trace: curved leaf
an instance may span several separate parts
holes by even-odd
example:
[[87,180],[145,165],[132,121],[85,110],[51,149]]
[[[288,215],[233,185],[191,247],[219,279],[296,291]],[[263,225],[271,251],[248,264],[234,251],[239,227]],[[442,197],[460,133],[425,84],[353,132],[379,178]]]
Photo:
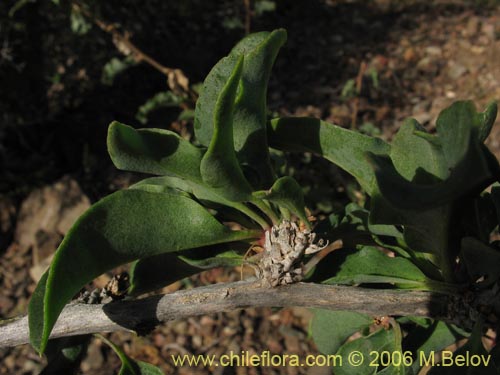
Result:
[[400,175],[389,158],[372,155],[368,156],[374,168],[379,188],[381,193],[386,200],[397,208],[419,210],[419,211],[428,209],[448,203],[464,195],[471,190],[480,187],[487,187],[493,180],[493,175],[489,169],[487,162],[480,153],[479,146],[476,150],[472,150],[464,160],[452,170],[451,174],[446,180],[430,185],[418,184],[407,180]]
[[[338,264],[338,269],[331,272],[336,275],[321,282],[328,284],[347,284],[349,285],[367,283],[385,283],[394,284],[401,287],[419,288],[423,288],[428,280],[423,272],[408,259],[400,257],[390,257],[373,247],[366,246],[358,251],[340,250],[331,254],[328,264]],[[346,257],[342,262],[338,259],[331,259],[334,257]]]
[[176,281],[203,271],[203,270],[218,267],[229,267],[241,264],[243,257],[241,253],[232,249],[243,247],[243,249],[247,249],[250,245],[235,243],[226,243],[182,251],[182,253],[166,253],[145,258],[135,261],[130,270],[130,286],[128,293],[132,295],[138,295],[159,289]]
[[[279,50],[286,41],[287,35],[285,30],[279,29],[269,34],[265,40],[245,56],[244,66],[241,81],[240,91],[236,100],[234,120],[234,134],[235,148],[239,162],[251,168],[259,175],[260,180],[255,182],[256,188],[266,188],[273,183],[275,176],[271,166],[267,139],[266,124],[267,108],[266,104],[267,98],[267,87],[272,67]],[[240,49],[238,44],[231,53],[237,53]]]
[[[353,352],[361,352],[360,357],[365,359],[354,366],[350,361],[345,361],[342,365],[335,368],[335,375],[372,375],[377,373],[377,367],[373,367],[372,361],[373,357],[373,352],[381,353],[385,351],[391,353],[401,351],[400,336],[395,328],[387,330],[382,328],[370,334],[348,342],[341,346],[337,353],[343,358],[348,358],[349,354]],[[391,365],[382,370],[384,374],[404,374],[404,370],[402,366],[397,366]]]
[[488,286],[500,279],[500,251],[487,245],[472,237],[464,237],[461,242],[461,258],[466,268],[472,283],[476,283],[479,278],[484,277],[484,281],[478,284],[478,286]]
[[194,267],[179,259],[178,253],[165,253],[137,260],[132,265],[129,272],[130,276],[130,286],[127,292],[130,295],[135,296],[157,290],[175,282],[200,272],[200,269]]
[[[236,210],[244,214],[248,217],[252,219],[262,227],[265,228],[268,226],[264,220],[242,202],[233,202],[217,194],[214,189],[200,182],[200,183],[170,176],[164,176],[160,177],[154,177],[145,179],[129,187],[129,189],[136,189],[159,193],[167,193],[173,191],[179,194],[188,193],[200,200],[205,206],[214,207],[221,212],[221,206],[226,206],[231,209],[225,209],[226,213],[232,209]],[[248,220],[240,215],[237,220],[233,215],[230,221],[234,220],[248,228],[252,228],[256,225],[247,221]]]
[[368,327],[373,323],[373,318],[366,315],[350,311],[335,311],[320,309],[313,309],[314,315],[311,324],[311,333],[314,341],[320,352],[326,355],[335,354],[341,346],[351,335]]
[[487,106],[484,112],[478,113],[478,137],[479,141],[484,142],[490,133],[493,125],[494,125],[497,115],[497,106],[496,102],[490,102]]
[[234,150],[233,129],[233,122],[234,102],[243,64],[243,55],[236,62],[231,75],[222,90],[216,103],[214,113],[214,132],[209,146],[201,162],[200,170],[203,181],[213,189],[219,195],[231,201],[247,201],[251,199],[251,188],[246,179],[240,167]]
[[[454,352],[452,358],[449,354],[450,350],[445,357],[444,352],[441,357],[441,362],[430,368],[429,375],[498,375],[498,371],[492,358],[486,350],[482,341],[483,331],[483,324],[481,320],[477,320],[468,341]],[[476,363],[474,361],[474,365],[464,365],[465,357],[472,357],[473,354],[480,360]]]
[[475,112],[474,105],[470,102],[457,102],[440,113],[437,122],[437,136],[431,136],[434,140],[422,136],[424,130],[414,119],[407,120],[398,132],[392,144],[390,158],[373,155],[369,155],[376,174],[379,189],[383,197],[396,208],[417,210],[421,211],[445,204],[456,199],[471,190],[489,185],[494,179],[495,172],[483,150],[481,142],[477,138],[475,128],[479,114]]
[[119,357],[122,364],[118,375],[163,375],[163,372],[157,367],[151,364],[144,362],[140,361],[136,361],[126,355],[124,351],[108,340],[102,336],[98,335],[99,338],[113,349],[113,350]]
[[109,125],[107,143],[108,151],[114,164],[118,169],[160,175],[174,175],[192,180],[201,181],[199,169],[203,154],[203,150],[198,148],[171,131],[160,129],[141,129],[137,130],[131,127],[115,121]]
[[307,217],[302,189],[295,179],[289,176],[285,176],[276,181],[269,191],[262,191],[253,193],[255,197],[261,199],[265,199],[287,209],[298,216],[302,222],[310,228],[310,223]]
[[[433,353],[437,353],[460,340],[463,336],[452,327],[454,326],[441,321],[434,321],[431,326],[425,327],[419,326],[412,330],[405,339],[405,347],[413,352],[414,356],[413,358],[419,358],[419,356],[425,356],[427,359]],[[411,366],[414,374],[418,374],[420,369],[424,365],[423,361],[415,360]]]
[[271,167],[267,145],[266,124],[266,101],[267,85],[273,64],[279,50],[286,40],[286,31],[281,28],[272,32],[262,32],[248,35],[234,47],[229,56],[220,60],[210,72],[205,80],[202,91],[196,105],[195,128],[195,136],[201,144],[208,146],[212,138],[213,130],[213,113],[217,99],[232,71],[232,65],[239,55],[244,55],[245,60],[242,73],[238,96],[236,102],[234,117],[234,143],[238,159],[246,169],[251,169],[252,175],[256,177],[256,181],[251,181],[257,189],[269,188],[274,179],[274,173]]
[[388,155],[390,151],[390,145],[380,139],[371,137],[345,129],[335,125],[324,122],[318,119],[308,118],[283,118],[272,120],[268,132],[270,146],[276,148],[288,151],[311,152],[322,156],[340,167],[355,177],[363,188],[371,195],[377,190],[375,174],[368,161],[364,156],[367,151],[371,152],[376,155]]
[[260,231],[232,231],[221,224],[201,206],[192,200],[178,195],[158,194],[137,190],[125,190],[114,193],[95,204],[75,223],[57,250],[46,279],[42,278],[30,303],[30,339],[33,345],[40,353],[44,351],[48,338],[58,316],[66,303],[87,283],[102,273],[119,265],[141,258],[167,252],[171,252],[213,244],[260,237]]
[[50,341],[46,349],[47,365],[39,375],[43,375],[66,374],[66,375],[75,374],[80,370],[80,365],[87,352],[87,348],[90,341],[91,335],[80,335],[82,336],[63,337]]

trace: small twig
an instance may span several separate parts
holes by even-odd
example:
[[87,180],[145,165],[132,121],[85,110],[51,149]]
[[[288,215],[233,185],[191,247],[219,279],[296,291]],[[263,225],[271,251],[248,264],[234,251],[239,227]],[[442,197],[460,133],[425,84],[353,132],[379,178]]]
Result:
[[324,257],[325,257],[331,252],[342,248],[343,246],[343,241],[339,239],[330,244],[312,257],[305,265],[303,271],[306,276]]
[[362,60],[356,79],[356,96],[354,99],[354,109],[351,118],[351,127],[352,129],[356,129],[357,125],[357,119],[359,107],[359,103],[360,99],[359,96],[361,92],[362,89],[363,77],[365,73],[367,66],[366,62]]
[[[125,300],[102,304],[91,305],[85,304],[71,304],[66,306],[52,332],[51,338],[124,330],[144,332],[163,322],[195,316],[251,307],[280,307],[299,306],[337,310],[355,311],[373,316],[389,315],[394,316],[420,316],[453,321],[449,315],[450,297],[430,292],[386,289],[367,289],[363,288],[305,283],[299,283],[270,288],[260,280],[229,283],[222,283],[136,300]],[[29,338],[27,317],[0,326],[0,348],[28,343]]]
[[[117,30],[115,25],[109,24],[100,19],[83,6],[77,0],[73,0],[72,6],[83,15],[89,19],[103,31],[111,35],[113,43],[119,52],[126,56],[132,56],[136,62],[144,62],[163,74],[167,77],[167,84],[172,91],[177,94],[185,95],[192,100],[196,102],[197,95],[189,86],[189,80],[181,69],[166,67],[149,55],[145,53],[130,41],[130,33],[126,31],[121,33]],[[189,107],[183,102],[180,106],[185,110]]]
[[242,0],[244,1],[245,13],[245,34],[247,35],[250,33],[251,29],[251,24],[252,12],[251,7],[250,0]]

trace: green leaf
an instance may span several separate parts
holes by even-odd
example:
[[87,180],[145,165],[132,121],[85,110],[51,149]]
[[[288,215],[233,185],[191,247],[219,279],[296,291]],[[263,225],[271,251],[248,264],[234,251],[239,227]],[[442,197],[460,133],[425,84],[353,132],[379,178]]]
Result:
[[214,245],[190,250],[185,250],[180,253],[166,253],[141,259],[133,263],[130,272],[130,287],[127,294],[138,295],[159,289],[176,281],[198,273],[204,269],[208,269],[218,267],[231,267],[241,264],[243,257],[240,252],[232,250],[236,248],[243,249],[243,254],[249,246],[248,244],[231,243]]
[[130,286],[127,294],[135,296],[157,290],[182,279],[200,272],[200,269],[192,266],[181,260],[178,253],[166,253],[137,260],[132,265],[130,269]]
[[[393,352],[397,351],[398,339],[394,329],[386,330],[382,328],[370,334],[346,343],[338,350],[337,354],[343,358],[342,365],[335,368],[335,375],[350,375],[354,374],[359,375],[371,375],[376,373],[377,367],[370,366],[373,359],[373,352],[381,353],[384,351]],[[352,352],[359,352],[362,354],[363,362],[358,366],[354,366],[347,359]],[[392,366],[390,366],[390,371],[384,373],[395,374],[400,374],[399,369]]]
[[172,175],[196,181],[201,181],[199,169],[203,154],[203,150],[199,149],[173,132],[160,129],[142,129],[136,130],[131,127],[115,121],[109,125],[107,143],[110,156],[114,164],[118,169],[160,175]]
[[[273,183],[275,176],[271,166],[267,140],[266,123],[267,108],[266,106],[268,81],[271,74],[271,70],[279,50],[286,41],[287,35],[285,30],[279,29],[267,35],[266,39],[253,50],[246,53],[243,71],[241,79],[241,90],[236,101],[234,118],[235,122],[234,131],[235,148],[239,162],[251,169],[261,178],[254,183],[257,188],[267,188]],[[237,45],[232,53],[238,53],[241,45]]]
[[246,201],[251,200],[251,188],[246,179],[240,167],[234,150],[233,129],[233,122],[234,102],[243,64],[243,55],[235,63],[231,76],[222,90],[216,103],[214,113],[214,132],[209,146],[201,162],[200,170],[203,181],[208,185],[219,195],[231,201]]
[[489,169],[486,161],[480,154],[480,149],[478,146],[476,151],[472,151],[467,158],[454,169],[449,177],[444,181],[430,185],[423,185],[404,179],[396,170],[392,162],[389,158],[372,155],[369,157],[373,164],[377,178],[378,185],[381,193],[386,200],[396,208],[417,210],[422,211],[454,201],[468,192],[477,188],[483,188],[490,184],[493,176]]
[[136,361],[131,358],[125,354],[123,350],[122,350],[110,341],[100,335],[98,335],[99,338],[113,349],[113,350],[119,357],[122,364],[118,375],[163,375],[163,372],[157,367],[151,364],[144,362],[140,361]]
[[317,119],[309,118],[282,118],[272,120],[271,125],[268,129],[268,136],[271,147],[287,151],[311,152],[322,156],[354,176],[362,187],[371,195],[377,188],[374,172],[364,154],[369,151],[376,155],[388,155],[390,151],[390,145],[380,139],[366,136]]
[[238,159],[246,169],[250,169],[257,180],[251,181],[257,189],[269,188],[274,179],[274,173],[270,165],[266,131],[266,100],[267,84],[273,64],[279,50],[286,40],[286,30],[280,29],[270,33],[266,32],[251,34],[238,43],[233,49],[228,57],[224,58],[218,62],[205,79],[202,91],[196,105],[195,128],[195,135],[200,143],[207,146],[211,142],[213,131],[213,115],[217,99],[231,73],[234,62],[240,55],[244,55],[244,63],[239,90],[235,105],[234,122],[234,143]]
[[80,336],[66,337],[56,339],[49,342],[46,351],[48,365],[41,371],[40,375],[63,374],[75,374],[80,368],[81,360],[85,357],[88,345],[90,341],[90,335],[84,335]]
[[479,278],[483,277],[486,279],[478,285],[487,286],[492,284],[500,279],[500,251],[491,247],[472,237],[466,237],[462,239],[461,246],[461,258],[464,263],[472,283],[475,283]]
[[[143,180],[129,187],[129,189],[137,189],[152,192],[163,193],[167,193],[172,191],[183,192],[187,193],[195,197],[202,202],[205,206],[215,208],[220,211],[224,211],[228,214],[228,207],[237,210],[246,215],[264,228],[268,227],[267,223],[244,204],[240,202],[233,202],[217,194],[214,189],[206,185],[202,182],[192,181],[180,178],[167,176],[161,177],[154,177]],[[240,216],[236,221],[249,228],[256,226],[251,223],[246,223],[244,218]],[[231,220],[235,219],[233,214]]]
[[[223,244],[215,246],[207,247],[184,252],[178,257],[188,264],[199,269],[209,269],[219,267],[233,267],[241,265],[243,261],[243,256],[245,252],[250,246],[247,244]],[[233,250],[240,247],[240,251]]]
[[106,85],[112,85],[116,76],[122,73],[130,67],[136,65],[137,61],[133,58],[129,56],[123,59],[119,59],[115,57],[108,61],[104,66],[102,72],[101,78],[101,82]]
[[86,18],[85,18],[80,10],[73,7],[71,10],[70,17],[70,23],[72,32],[76,34],[77,35],[84,35],[89,32],[92,27],[92,24],[88,22]]
[[266,12],[274,11],[276,9],[276,5],[275,1],[269,0],[257,0],[255,3],[255,14],[258,16]]
[[493,126],[495,122],[497,115],[497,104],[494,102],[490,102],[484,112],[477,114],[479,119],[478,122],[478,138],[480,142],[484,142],[490,133]]
[[300,220],[310,228],[310,224],[307,217],[302,189],[295,179],[289,176],[284,176],[286,177],[279,178],[268,191],[263,191],[255,192],[254,196],[259,199],[265,199],[287,209],[298,216]]
[[477,138],[477,127],[480,121],[472,103],[468,102],[458,102],[441,112],[438,118],[436,136],[423,136],[424,132],[415,121],[408,121],[395,139],[390,152],[393,166],[379,156],[373,157],[380,163],[375,162],[378,187],[372,195],[370,221],[377,224],[398,224],[404,226],[404,236],[406,244],[415,251],[430,253],[433,260],[441,269],[444,277],[447,281],[453,281],[453,266],[450,260],[458,254],[453,252],[456,247],[451,236],[454,203],[473,189],[479,190],[490,184],[498,173],[498,162],[492,159],[488,152]]
[[42,278],[30,303],[30,338],[32,345],[42,354],[48,339],[57,318],[65,305],[84,285],[104,272],[117,266],[134,260],[167,252],[171,252],[219,243],[229,242],[260,237],[260,231],[232,231],[221,224],[201,206],[190,199],[177,195],[159,194],[136,190],[126,190],[114,193],[95,204],[75,223],[57,250],[47,278]]
[[[451,352],[442,353],[442,358],[439,366],[432,366],[429,372],[429,375],[493,375],[498,374],[495,367],[495,364],[491,357],[484,347],[482,341],[482,324],[479,320],[475,326],[467,343],[457,350],[451,356]],[[478,361],[474,366],[471,361],[467,366],[466,364],[466,358],[470,358],[475,355]]]
[[464,337],[459,333],[450,325],[441,321],[436,321],[429,327],[417,327],[411,331],[405,339],[404,344],[406,349],[412,351],[413,355],[413,363],[411,367],[414,374],[418,374],[418,371],[427,359],[434,354],[438,353],[452,344]]
[[148,121],[148,115],[156,110],[160,108],[171,107],[179,107],[186,99],[183,97],[176,94],[171,91],[164,91],[156,94],[139,107],[135,118],[143,124],[146,124]]
[[423,272],[408,259],[400,257],[390,257],[373,247],[366,246],[357,251],[343,250],[334,251],[325,261],[328,259],[328,264],[337,264],[335,276],[323,281],[323,283],[330,284],[345,284],[350,285],[368,283],[387,283],[406,288],[424,288],[428,280]]
[[340,347],[351,335],[368,327],[373,323],[373,319],[366,315],[350,311],[333,311],[321,309],[313,309],[314,315],[311,324],[311,333],[315,343],[321,353],[326,355],[335,354]]

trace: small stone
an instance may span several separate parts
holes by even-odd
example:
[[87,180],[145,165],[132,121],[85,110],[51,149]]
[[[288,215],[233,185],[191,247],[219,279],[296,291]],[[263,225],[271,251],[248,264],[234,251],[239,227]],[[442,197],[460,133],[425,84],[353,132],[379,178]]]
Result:
[[427,46],[425,50],[426,54],[432,56],[441,56],[442,54],[442,50],[440,47],[436,46]]
[[448,65],[448,69],[447,74],[449,78],[454,80],[459,78],[465,74],[467,72],[467,68],[459,63],[450,61]]
[[410,47],[406,49],[403,54],[403,58],[405,62],[410,62],[415,60],[417,56],[416,55],[415,50],[411,47]]
[[417,70],[427,73],[432,73],[436,74],[438,71],[438,66],[436,61],[432,58],[428,56],[427,56],[419,60],[419,61],[416,66]]

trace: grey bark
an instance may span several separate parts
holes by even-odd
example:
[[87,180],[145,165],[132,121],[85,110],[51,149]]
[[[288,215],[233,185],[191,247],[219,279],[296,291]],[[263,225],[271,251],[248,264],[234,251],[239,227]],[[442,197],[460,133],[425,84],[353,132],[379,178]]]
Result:
[[[298,283],[271,288],[267,287],[260,281],[243,281],[239,282],[218,284],[135,300],[126,300],[94,305],[74,303],[66,306],[55,325],[51,338],[123,330],[142,332],[147,332],[162,322],[194,316],[250,307],[277,307],[300,306],[315,308],[356,311],[376,317],[409,315],[450,320],[449,313],[451,297],[434,293],[420,291],[386,290],[304,283]],[[29,339],[27,316],[0,326],[0,348],[28,343]]]

